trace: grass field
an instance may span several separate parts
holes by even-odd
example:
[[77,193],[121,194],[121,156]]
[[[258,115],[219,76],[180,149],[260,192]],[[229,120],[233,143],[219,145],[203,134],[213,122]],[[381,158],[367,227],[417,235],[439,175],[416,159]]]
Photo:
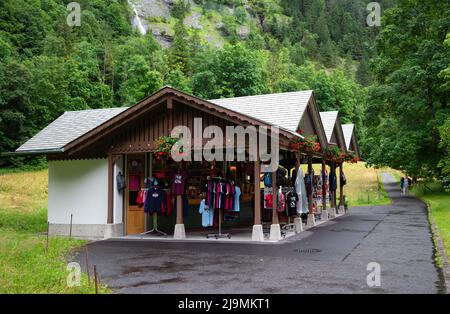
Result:
[[435,220],[439,233],[442,239],[445,251],[448,257],[450,253],[450,192],[445,192],[442,187],[439,183],[426,183],[427,189],[422,182],[422,184],[418,184],[412,189],[412,193],[414,194],[428,204],[430,208],[430,213],[431,217]]
[[[89,285],[86,276],[82,273],[81,286],[71,288],[66,285],[68,275],[66,258],[74,249],[83,245],[85,241],[68,239],[63,237],[50,237],[48,252],[44,251],[46,247],[47,211],[47,170],[35,171],[1,171],[0,172],[0,293],[94,293],[93,283]],[[355,165],[345,164],[344,169],[348,183],[345,187],[344,191],[350,206],[388,204],[390,201],[378,180],[381,172],[371,168],[366,168],[364,162]],[[102,287],[100,292],[109,292],[108,288]],[[320,165],[315,165],[316,171],[320,171]]]
[[[50,237],[48,250],[46,253],[46,238],[45,234],[47,227],[47,169],[42,171],[20,172],[0,172],[0,293],[95,293],[93,282],[89,284],[85,275],[81,275],[81,285],[77,287],[68,287],[67,282],[68,274],[66,256],[74,249],[83,245],[85,241],[76,240],[60,237]],[[105,288],[101,287],[100,292],[108,292]]]
[[[344,186],[344,194],[350,207],[355,206],[383,205],[390,204],[391,201],[384,189],[383,185],[381,182],[381,175],[382,171],[366,167],[365,163],[361,162],[357,164],[344,164],[343,170],[347,180],[347,185]],[[321,172],[321,165],[314,165],[313,167],[316,174]],[[306,171],[307,167],[306,165],[302,165],[303,171]],[[337,174],[339,177],[339,170],[337,170]]]

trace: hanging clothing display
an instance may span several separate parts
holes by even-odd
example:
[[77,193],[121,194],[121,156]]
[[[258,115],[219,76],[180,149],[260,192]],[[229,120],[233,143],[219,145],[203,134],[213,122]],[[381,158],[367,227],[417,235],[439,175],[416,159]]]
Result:
[[294,189],[292,189],[286,193],[286,212],[288,217],[295,216],[298,214],[297,211],[297,203],[299,200],[299,199],[298,195]]
[[138,175],[129,175],[129,189],[132,190],[136,190],[140,188],[140,180],[142,178]]
[[336,174],[334,170],[332,170],[329,176],[329,187],[331,191],[335,192],[337,189],[337,179]]
[[116,177],[117,190],[121,193],[126,187],[126,179],[124,175],[123,175],[121,171],[119,171]]
[[340,180],[341,186],[345,186],[346,184],[347,183],[345,174],[342,172],[341,171]]
[[286,184],[286,176],[288,171],[284,168],[281,166],[279,166],[276,172],[276,182],[277,187],[285,186]]
[[300,167],[296,174],[295,186],[295,190],[298,196],[297,209],[297,213],[300,214],[305,214],[309,213],[307,195],[302,169]]
[[264,175],[264,186],[267,187],[272,187],[272,174],[270,172],[266,172]]
[[149,213],[162,212],[165,207],[164,201],[165,199],[167,203],[167,193],[163,189],[158,186],[154,186],[150,188],[149,188],[146,195],[146,198],[144,206],[144,212]]
[[206,186],[206,193],[205,206],[209,206],[209,211],[213,213],[214,220],[213,226],[219,225],[219,217],[221,214],[222,221],[227,221],[235,219],[239,214],[240,208],[239,199],[241,191],[239,187],[236,187],[232,181],[221,178],[210,178]]
[[209,208],[210,207],[205,204],[205,199],[202,199],[199,206],[199,212],[202,216],[202,226],[205,227],[209,227],[213,226],[214,218],[214,211]]
[[174,196],[175,195],[183,195],[185,190],[185,186],[187,178],[186,172],[179,170],[178,170],[171,174],[171,190]]
[[235,198],[235,186],[229,180],[221,179],[213,179],[208,181],[207,186],[207,192],[206,203],[210,208],[215,209],[221,209],[229,211],[234,211],[235,203],[236,203]]
[[280,188],[277,195],[278,195],[277,202],[277,211],[280,213],[282,213],[286,211],[285,196],[282,191],[282,190],[281,186]]
[[239,186],[235,186],[234,204],[234,206],[233,210],[236,212],[240,212],[240,201],[241,191]]
[[141,208],[143,207],[145,203],[148,190],[147,188],[142,188],[138,193],[138,195],[137,202],[136,202],[138,207]]

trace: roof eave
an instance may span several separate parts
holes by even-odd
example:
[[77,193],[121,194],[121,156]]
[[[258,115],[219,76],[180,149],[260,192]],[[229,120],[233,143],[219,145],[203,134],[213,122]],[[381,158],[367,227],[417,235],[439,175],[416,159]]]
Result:
[[51,149],[45,149],[25,150],[17,150],[13,152],[6,152],[0,154],[3,156],[12,156],[31,155],[42,155],[63,153],[65,148],[53,148]]

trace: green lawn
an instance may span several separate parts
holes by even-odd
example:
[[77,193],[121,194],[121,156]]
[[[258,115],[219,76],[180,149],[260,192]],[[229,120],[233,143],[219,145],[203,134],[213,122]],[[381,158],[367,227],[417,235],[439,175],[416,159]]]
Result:
[[423,184],[419,184],[412,189],[412,193],[413,193],[420,198],[430,206],[430,212],[431,216],[435,221],[438,228],[439,233],[442,239],[445,251],[448,257],[450,253],[450,192],[445,192],[439,183],[427,183],[428,190]]
[[[45,234],[47,227],[47,211],[45,207],[47,202],[47,170],[40,171],[20,172],[11,172],[5,171],[0,173],[0,293],[94,293],[95,291],[93,283],[89,284],[86,275],[82,274],[80,287],[67,287],[67,281],[68,274],[66,258],[74,249],[83,245],[85,241],[75,240],[62,237],[50,237],[48,253],[46,249],[46,238]],[[99,292],[107,292],[107,288],[101,287]]]
[[[360,162],[356,164],[349,164],[345,163],[343,169],[347,180],[347,184],[344,188],[344,194],[349,206],[364,206],[387,205],[391,203],[391,201],[384,189],[381,179],[381,175],[382,171],[369,167],[368,168],[364,162]],[[313,165],[315,173],[320,173],[321,169],[321,165]],[[304,172],[307,170],[307,165],[301,165]],[[339,170],[337,170],[337,174],[339,175]]]

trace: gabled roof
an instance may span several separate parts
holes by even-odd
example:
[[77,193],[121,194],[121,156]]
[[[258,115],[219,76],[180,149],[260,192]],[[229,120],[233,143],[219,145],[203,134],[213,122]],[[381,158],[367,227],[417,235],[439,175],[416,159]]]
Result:
[[16,150],[17,153],[30,153],[30,154],[63,152],[67,149],[72,147],[83,138],[99,132],[93,132],[100,127],[106,126],[106,122],[114,122],[122,117],[133,115],[149,103],[169,94],[181,98],[199,103],[209,109],[217,110],[226,115],[256,124],[280,127],[281,131],[293,136],[301,136],[296,133],[299,121],[312,95],[312,91],[299,92],[242,97],[208,101],[204,100],[169,87],[164,87],[153,94],[147,97],[134,106],[116,108],[73,111],[66,112]]
[[239,113],[256,118],[269,124],[284,128],[292,132],[298,131],[298,126],[301,119],[313,94],[311,90],[306,91],[292,92],[240,97],[210,100],[208,101],[223,107],[227,108]]
[[352,138],[354,130],[354,124],[345,124],[341,126],[344,134],[345,141],[347,149],[348,150],[350,149],[351,143]]
[[336,123],[336,121],[338,117],[338,111],[331,111],[327,112],[320,112],[320,116],[321,118],[328,142],[330,143]]
[[62,152],[65,145],[78,138],[127,109],[128,108],[123,107],[118,108],[100,109],[73,111],[66,112],[59,117],[21,146],[15,151],[18,152],[48,153],[55,152]]
[[330,111],[328,112],[320,112],[320,116],[322,121],[323,127],[324,127],[328,143],[329,144],[333,144],[338,145],[343,152],[347,152],[347,146],[346,144],[338,111]]

